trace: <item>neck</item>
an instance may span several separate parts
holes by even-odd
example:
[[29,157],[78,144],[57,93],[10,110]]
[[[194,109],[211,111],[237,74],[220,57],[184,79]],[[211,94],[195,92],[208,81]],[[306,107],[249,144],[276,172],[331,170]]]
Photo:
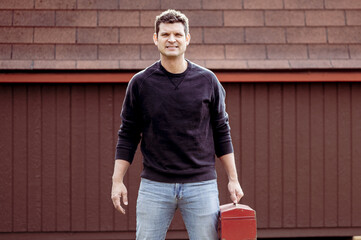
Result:
[[186,71],[188,64],[184,57],[173,58],[171,59],[165,57],[161,55],[161,63],[162,65],[168,72],[176,74],[182,73],[185,71]]

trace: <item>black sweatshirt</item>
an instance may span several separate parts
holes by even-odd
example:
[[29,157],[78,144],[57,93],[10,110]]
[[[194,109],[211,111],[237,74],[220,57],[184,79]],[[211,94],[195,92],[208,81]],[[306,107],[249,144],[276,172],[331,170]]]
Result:
[[180,74],[173,74],[166,71],[159,61],[135,75],[128,84],[121,114],[122,124],[118,133],[118,140],[116,148],[116,158],[132,162],[138,144],[141,138],[141,146],[144,168],[141,176],[151,180],[172,183],[186,183],[210,180],[216,178],[215,165],[215,154],[219,157],[233,152],[228,116],[225,110],[225,92],[214,73],[187,60],[188,64],[186,71]]

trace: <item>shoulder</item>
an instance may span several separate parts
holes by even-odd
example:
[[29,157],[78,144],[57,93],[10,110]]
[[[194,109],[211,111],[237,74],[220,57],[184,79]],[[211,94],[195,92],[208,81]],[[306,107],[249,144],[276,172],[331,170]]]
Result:
[[189,61],[192,65],[192,69],[193,71],[203,75],[204,76],[208,78],[210,78],[217,79],[216,75],[210,70],[206,68],[195,63]]
[[225,91],[222,85],[215,74],[215,73],[208,69],[198,65],[192,62],[194,70],[195,71],[204,76],[205,79],[207,79],[210,85],[210,87],[214,95],[225,95]]
[[141,87],[141,86],[146,79],[150,77],[156,72],[159,70],[159,62],[160,61],[156,62],[150,66],[139,72],[135,74],[129,82],[128,86],[132,86],[136,85],[137,87]]
[[192,70],[194,73],[202,75],[204,78],[208,80],[211,85],[215,85],[219,84],[218,78],[217,77],[214,72],[213,72],[210,70],[195,63],[189,61],[192,65]]

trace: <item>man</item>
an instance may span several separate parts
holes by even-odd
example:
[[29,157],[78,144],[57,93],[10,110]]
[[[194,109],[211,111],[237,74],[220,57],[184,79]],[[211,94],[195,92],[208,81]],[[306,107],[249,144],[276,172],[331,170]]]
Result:
[[141,148],[143,156],[143,169],[137,202],[137,239],[152,239],[156,240],[165,239],[166,233],[173,217],[175,210],[179,208],[188,232],[190,239],[199,240],[204,239],[208,240],[217,239],[217,220],[219,212],[219,205],[215,166],[215,154],[219,157],[229,178],[228,188],[231,199],[235,204],[240,200],[243,194],[237,175],[228,121],[228,116],[225,110],[225,92],[216,77],[212,72],[185,59],[185,51],[190,42],[190,37],[187,17],[178,11],[168,9],[156,18],[153,40],[160,53],[160,60],[134,76],[128,84],[121,115],[122,124],[118,133],[119,137],[116,149],[116,158],[113,177],[112,200],[115,208],[124,214],[125,211],[121,203],[128,206],[127,189],[123,182],[123,178],[132,161],[138,144],[141,138]]

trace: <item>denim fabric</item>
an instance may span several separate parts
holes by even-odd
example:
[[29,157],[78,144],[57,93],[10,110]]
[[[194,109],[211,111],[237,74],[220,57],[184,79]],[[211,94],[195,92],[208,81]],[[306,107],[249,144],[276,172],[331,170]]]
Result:
[[178,184],[157,182],[142,178],[137,202],[137,240],[160,240],[165,239],[166,233],[174,215],[176,209],[180,209],[190,240],[214,240],[218,239],[217,232],[217,224],[219,212],[219,204],[217,183],[216,180],[212,180],[194,183],[190,183]]

